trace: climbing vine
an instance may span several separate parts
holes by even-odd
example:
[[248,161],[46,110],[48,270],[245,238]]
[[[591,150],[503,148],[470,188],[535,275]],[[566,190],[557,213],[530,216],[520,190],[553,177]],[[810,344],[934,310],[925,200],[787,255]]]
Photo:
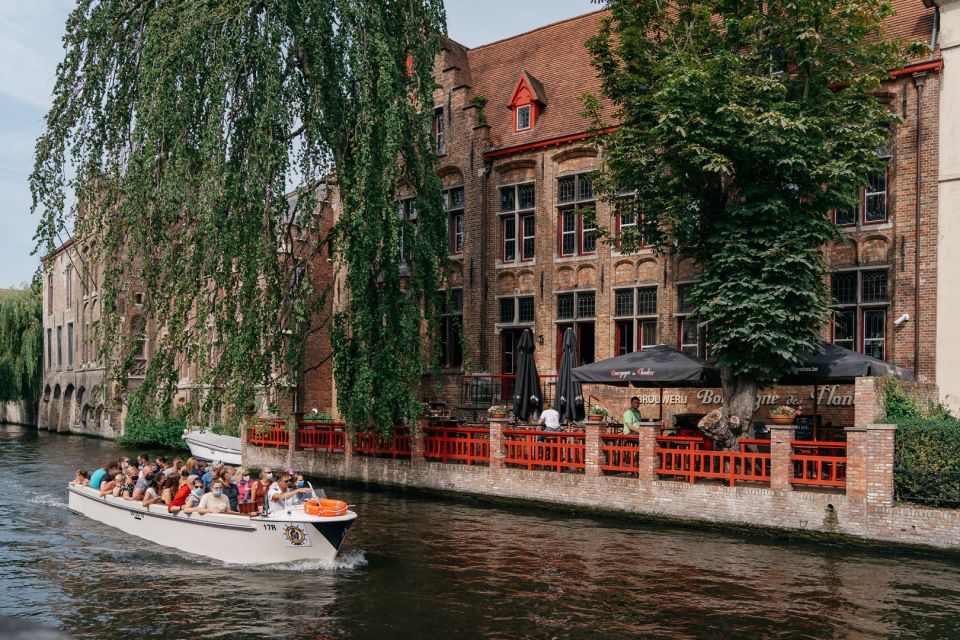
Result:
[[[158,327],[138,397],[158,409],[167,406],[187,363],[196,368],[194,387],[202,390],[194,408],[209,415],[225,407],[251,407],[253,397],[288,397],[300,380],[309,332],[332,330],[320,320],[337,304],[332,340],[341,411],[353,425],[374,421],[382,426],[412,415],[425,344],[422,322],[432,323],[444,253],[442,198],[431,149],[432,66],[445,21],[441,0],[80,0],[66,23],[65,58],[60,64],[45,133],[39,138],[31,181],[39,251],[51,252],[70,234],[88,249],[82,268],[89,277],[103,270],[99,293],[103,313],[97,336],[101,352],[121,384],[133,363],[129,305],[136,292],[142,292],[143,313]],[[417,194],[418,228],[397,215],[397,193],[402,183]],[[326,263],[325,247],[332,247],[344,287],[318,286],[317,269]],[[409,254],[400,256],[401,233]]]

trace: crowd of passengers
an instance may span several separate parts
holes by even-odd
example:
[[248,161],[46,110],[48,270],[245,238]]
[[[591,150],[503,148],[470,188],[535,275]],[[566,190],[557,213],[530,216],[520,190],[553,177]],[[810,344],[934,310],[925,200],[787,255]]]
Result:
[[318,497],[312,486],[301,474],[285,471],[276,474],[269,468],[263,468],[255,480],[245,467],[234,468],[217,461],[209,463],[191,458],[186,459],[176,458],[169,462],[162,455],[151,461],[145,453],[132,460],[127,457],[109,461],[91,474],[80,468],[70,485],[88,486],[99,492],[100,496],[108,496],[141,503],[145,507],[155,504],[165,505],[170,513],[199,514],[219,513],[224,514],[253,514],[286,510]]

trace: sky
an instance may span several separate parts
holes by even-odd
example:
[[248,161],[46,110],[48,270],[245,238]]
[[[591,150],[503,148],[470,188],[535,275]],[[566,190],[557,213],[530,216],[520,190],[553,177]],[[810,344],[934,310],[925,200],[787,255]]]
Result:
[[[43,130],[57,65],[63,56],[61,40],[65,21],[76,0],[0,0],[0,288],[28,283],[39,264],[38,256],[32,255],[37,217],[30,212],[31,204],[28,177],[32,169],[34,143]],[[508,0],[446,0],[449,36],[470,48],[600,8],[588,0],[540,0],[536,2],[519,2]]]

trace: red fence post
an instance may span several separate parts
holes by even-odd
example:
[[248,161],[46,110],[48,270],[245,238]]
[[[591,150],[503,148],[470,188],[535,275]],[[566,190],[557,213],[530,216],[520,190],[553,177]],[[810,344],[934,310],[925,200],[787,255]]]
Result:
[[585,426],[584,473],[588,476],[598,477],[602,475],[601,468],[601,426],[599,422],[588,421]]
[[410,440],[410,448],[411,462],[425,462],[425,445],[424,441],[425,433],[425,429],[428,425],[428,421],[424,419],[419,419],[411,425]]
[[490,442],[489,465],[491,469],[499,469],[503,467],[503,461],[504,457],[503,450],[503,427],[504,423],[500,421],[491,420],[489,424],[490,432]]
[[770,454],[771,458],[770,465],[770,489],[782,491],[792,491],[793,464],[791,459],[792,453],[792,443],[796,427],[792,425],[767,424],[770,435]]
[[847,428],[847,447],[846,492],[849,497],[865,500],[869,506],[886,507],[892,506],[894,501],[893,463],[896,424],[871,424],[866,426]]
[[657,471],[659,464],[657,451],[657,443],[656,439],[659,434],[660,427],[657,425],[640,425],[638,437],[638,476],[641,481],[645,480],[650,481],[657,479]]

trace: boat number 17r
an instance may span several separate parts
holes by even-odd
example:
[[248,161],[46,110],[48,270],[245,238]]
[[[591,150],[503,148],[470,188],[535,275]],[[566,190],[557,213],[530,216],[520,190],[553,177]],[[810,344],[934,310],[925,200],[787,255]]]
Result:
[[275,531],[277,530],[276,525],[272,524],[264,524],[264,530]]

